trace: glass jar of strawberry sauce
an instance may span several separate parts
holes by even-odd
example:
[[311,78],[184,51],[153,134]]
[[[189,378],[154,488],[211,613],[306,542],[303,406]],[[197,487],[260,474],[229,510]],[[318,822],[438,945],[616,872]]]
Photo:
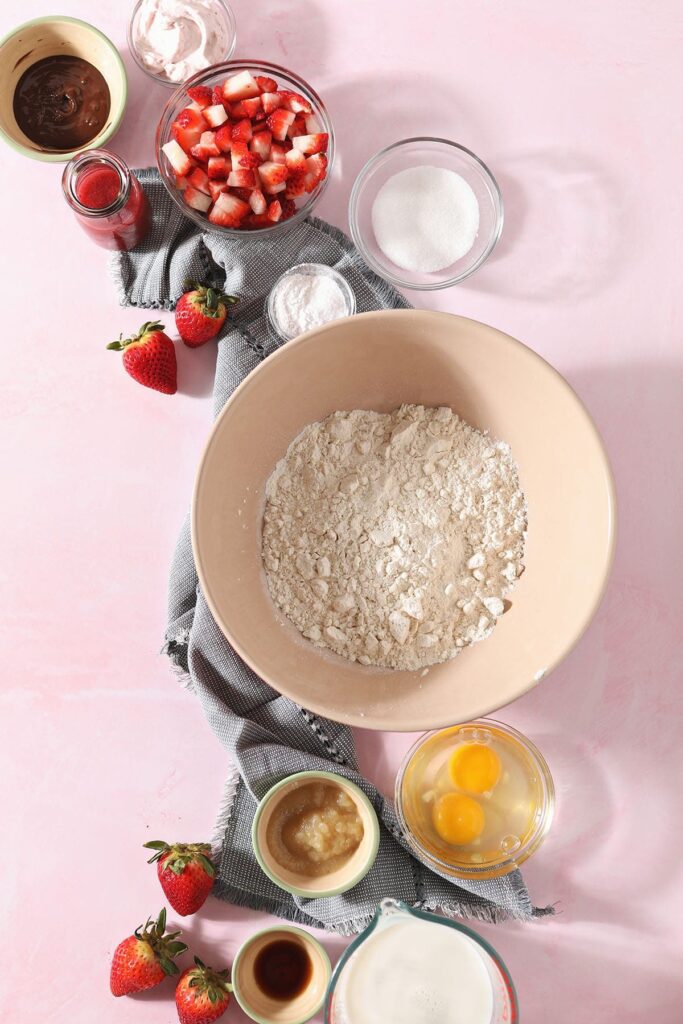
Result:
[[150,226],[150,212],[147,198],[137,178],[120,158],[104,150],[92,149],[79,154],[66,165],[62,180],[63,192],[68,203],[75,213],[80,225],[97,244],[108,249],[129,250],[139,244],[146,235]]

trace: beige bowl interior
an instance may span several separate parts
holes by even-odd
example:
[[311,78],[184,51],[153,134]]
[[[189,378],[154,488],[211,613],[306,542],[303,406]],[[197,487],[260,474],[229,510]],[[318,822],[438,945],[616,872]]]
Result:
[[[409,310],[368,313],[333,323],[289,343],[262,363],[235,392],[214,424],[196,479],[192,519],[194,552],[203,591],[219,626],[247,663],[274,688],[305,707],[336,720],[368,728],[409,731],[436,728],[481,717],[519,697],[546,676],[575,644],[595,612],[605,587],[613,555],[615,504],[612,476],[602,443],[586,410],[562,377],[531,349],[489,326],[449,314]],[[361,408],[389,411],[402,403],[451,406],[465,420],[511,445],[528,502],[529,520],[524,573],[509,596],[511,605],[489,638],[464,650],[456,659],[430,668],[426,673],[367,668],[323,652],[304,640],[274,606],[267,591],[260,555],[260,536],[265,482],[293,438],[307,424],[338,410]]]
[[[28,22],[6,38],[0,49],[0,129],[12,145],[39,159],[65,162],[77,152],[98,147],[113,135],[123,114],[127,93],[127,81],[124,66],[114,45],[97,29],[80,21],[63,17],[55,17]],[[13,111],[13,97],[18,80],[28,67],[40,60],[53,55],[78,56],[88,61],[100,71],[107,82],[110,92],[111,104],[109,116],[101,132],[85,146],[73,152],[44,150],[25,135],[18,126]]]
[[306,773],[301,777],[293,778],[264,799],[255,834],[258,855],[263,865],[278,884],[282,883],[290,890],[301,896],[314,897],[334,892],[346,891],[358,882],[372,865],[377,851],[379,825],[374,810],[354,786],[341,776],[330,777],[330,773],[321,773],[317,780],[340,786],[353,802],[364,826],[363,839],[349,860],[334,872],[312,878],[294,872],[281,866],[273,856],[268,846],[266,837],[269,823],[281,800],[295,789],[316,781],[315,773]]
[[[324,950],[312,936],[300,929],[287,926],[280,926],[261,932],[249,939],[239,950],[232,969],[232,982],[238,1000],[244,1011],[257,1020],[272,1022],[272,1024],[298,1024],[311,1018],[319,1009],[324,998],[331,974],[330,962]],[[305,947],[310,957],[312,966],[312,976],[304,991],[293,1000],[274,1000],[262,992],[254,979],[254,965],[256,958],[263,947],[278,939],[285,939],[297,942]]]

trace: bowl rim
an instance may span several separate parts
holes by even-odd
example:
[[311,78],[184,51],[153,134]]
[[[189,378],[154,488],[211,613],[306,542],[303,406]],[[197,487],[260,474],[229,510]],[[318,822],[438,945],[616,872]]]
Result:
[[[378,151],[367,160],[357,175],[351,190],[348,206],[348,216],[349,226],[354,243],[364,259],[373,270],[396,287],[425,291],[432,291],[451,287],[465,280],[479,269],[492,253],[501,236],[504,224],[504,203],[502,193],[497,180],[488,166],[478,155],[462,144],[437,136],[412,136],[393,143]],[[497,206],[497,215],[495,229],[481,255],[468,269],[441,281],[420,283],[408,277],[393,273],[375,259],[365,243],[358,224],[357,213],[360,196],[369,174],[375,165],[386,155],[416,143],[434,143],[464,153],[477,164],[490,184]]]
[[[483,717],[466,722],[422,733],[405,753],[397,771],[394,786],[394,800],[398,822],[404,838],[419,861],[429,867],[457,880],[485,880],[503,876],[518,868],[539,849],[546,840],[552,826],[555,812],[556,794],[554,780],[546,758],[534,742],[513,726],[491,717]],[[472,727],[492,727],[510,735],[519,742],[535,765],[543,784],[545,795],[545,804],[542,817],[522,847],[498,862],[468,865],[462,864],[455,865],[438,857],[427,849],[409,827],[404,808],[403,793],[403,781],[408,767],[420,748],[427,742],[443,733]]]
[[[529,692],[561,664],[576,646],[588,628],[605,594],[613,567],[616,544],[617,510],[615,482],[605,445],[589,412],[577,393],[557,369],[532,348],[505,332],[482,321],[441,311],[409,308],[376,310],[355,315],[352,319],[370,325],[376,318],[417,317],[433,320],[446,318],[485,328],[527,353],[555,377],[559,385],[572,399],[589,429],[600,457],[607,494],[607,525],[608,535],[603,577],[585,611],[581,625],[546,666],[543,673],[530,678],[507,704]],[[338,320],[307,332],[278,348],[250,372],[232,393],[215,419],[202,451],[195,478],[191,504],[191,537],[193,553],[203,594],[218,627],[245,663],[279,693],[297,702],[297,696],[288,688],[282,689],[281,682],[270,673],[262,675],[262,670],[225,625],[218,606],[214,599],[201,554],[197,525],[199,500],[208,455],[218,435],[223,418],[229,414],[233,404],[248,390],[254,386],[254,381],[264,366],[287,358],[286,352],[292,347],[323,343],[324,333],[336,330],[345,320]],[[429,714],[408,724],[400,724],[383,716],[370,722],[367,717],[336,712],[335,721],[365,729],[405,732],[419,732],[440,729],[454,723],[434,719]],[[484,717],[504,706],[485,703],[469,712],[466,721]],[[308,710],[323,716],[330,715],[323,705],[308,700]]]
[[271,933],[284,932],[297,935],[315,947],[321,956],[324,966],[326,976],[323,994],[319,1002],[311,1013],[288,1024],[304,1024],[317,1014],[324,1004],[332,975],[331,961],[327,952],[318,939],[300,927],[283,923],[260,929],[246,938],[237,949],[231,967],[231,982],[236,1000],[244,1012],[258,1024],[272,1024],[271,1019],[256,1014],[243,999],[237,980],[237,970],[239,962],[248,948],[252,944],[263,935]]
[[[266,238],[279,232],[293,229],[309,217],[330,183],[336,152],[336,140],[332,119],[326,106],[317,91],[301,76],[287,68],[269,61],[245,58],[237,58],[215,64],[201,70],[183,83],[179,83],[167,100],[160,115],[155,132],[155,157],[161,180],[174,204],[182,214],[190,219],[202,229],[229,238]],[[161,131],[163,123],[175,102],[192,86],[204,84],[203,79],[211,75],[221,75],[245,69],[288,78],[294,81],[302,92],[312,97],[325,121],[328,136],[327,173],[303,206],[299,207],[294,215],[285,221],[280,221],[271,226],[246,231],[239,228],[229,228],[213,224],[207,218],[184,203],[177,189],[172,189],[166,179],[162,162],[162,143]]]
[[[354,887],[367,875],[374,863],[378,852],[380,837],[379,819],[371,801],[356,783],[337,773],[327,770],[307,770],[288,775],[272,786],[259,802],[253,819],[251,833],[253,850],[260,867],[267,876],[280,888],[296,896],[313,899],[335,896],[346,892]],[[294,781],[307,779],[328,779],[338,786],[340,780],[353,791],[354,795],[365,808],[372,823],[372,843],[366,859],[356,873],[338,886],[318,889],[305,889],[286,883],[267,866],[262,856],[258,840],[258,828],[260,820],[268,804],[279,791]]]
[[13,139],[0,127],[0,135],[7,144],[18,153],[38,161],[54,163],[67,162],[79,153],[91,148],[102,148],[113,136],[118,129],[126,109],[128,93],[128,79],[124,63],[119,51],[110,38],[93,25],[81,19],[65,15],[52,15],[30,19],[11,30],[0,39],[0,53],[7,42],[21,31],[44,24],[64,22],[80,26],[88,30],[100,38],[110,49],[120,72],[122,83],[122,97],[118,113],[112,120],[108,129],[85,145],[74,150],[61,152],[43,151],[34,151]]
[[[127,23],[126,38],[128,49],[135,63],[149,78],[167,88],[175,90],[181,83],[172,81],[157,74],[146,67],[139,56],[133,40],[133,24],[136,16],[144,0],[136,0]],[[213,0],[224,11],[231,33],[231,43],[228,49],[227,55],[222,58],[224,62],[232,59],[237,43],[237,23],[233,9],[226,0]],[[202,70],[206,71],[209,66]]]

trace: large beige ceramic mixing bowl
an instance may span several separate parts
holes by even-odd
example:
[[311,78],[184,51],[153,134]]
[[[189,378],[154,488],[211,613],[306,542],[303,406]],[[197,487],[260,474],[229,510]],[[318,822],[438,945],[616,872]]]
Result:
[[[249,375],[229,400],[213,427],[197,476],[192,513],[193,546],[202,588],[216,621],[243,659],[278,691],[307,708],[336,720],[367,728],[408,731],[433,729],[484,716],[517,698],[542,680],[566,655],[586,628],[600,601],[612,561],[615,524],[615,497],[611,473],[602,443],[586,410],[563,378],[537,354],[511,337],[475,321],[442,313],[409,310],[368,313],[330,324],[286,344]],[[511,607],[499,620],[491,636],[470,647],[453,660],[430,668],[427,673],[366,668],[320,650],[302,638],[270,601],[262,568],[260,546],[265,481],[302,427],[335,411],[362,408],[388,412],[402,403],[451,406],[464,420],[511,444],[528,502],[529,520],[524,573],[510,595]]]

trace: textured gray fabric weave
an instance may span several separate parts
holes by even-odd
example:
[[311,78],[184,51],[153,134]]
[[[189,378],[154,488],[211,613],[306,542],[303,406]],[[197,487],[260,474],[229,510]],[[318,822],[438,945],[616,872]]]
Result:
[[[321,719],[274,692],[239,659],[214,622],[199,587],[192,552],[188,517],[180,536],[171,571],[166,653],[200,700],[211,728],[230,754],[235,769],[227,783],[214,843],[219,869],[214,894],[226,900],[306,924],[350,934],[364,928],[382,897],[392,896],[427,909],[441,908],[445,914],[495,921],[508,917],[527,919],[550,911],[533,908],[519,872],[490,881],[455,884],[424,867],[409,854],[400,834],[393,806],[359,775],[351,730],[346,727]],[[277,276],[296,262],[325,262],[343,273],[355,293],[359,312],[380,308],[409,306],[403,297],[367,269],[345,234],[312,217],[273,243],[245,234],[237,240],[201,230],[175,210],[155,170],[136,171],[149,197],[155,218],[151,236],[133,253],[114,254],[110,268],[123,304],[158,309],[172,309],[188,278],[210,281],[242,299],[219,341],[214,391],[214,413],[218,412],[241,380],[279,345],[264,314],[264,300]],[[371,800],[383,825],[378,858],[368,876],[350,892],[333,898],[310,900],[291,897],[277,887],[260,871],[251,847],[250,830],[256,803],[277,780],[299,770],[331,767],[357,783]]]

